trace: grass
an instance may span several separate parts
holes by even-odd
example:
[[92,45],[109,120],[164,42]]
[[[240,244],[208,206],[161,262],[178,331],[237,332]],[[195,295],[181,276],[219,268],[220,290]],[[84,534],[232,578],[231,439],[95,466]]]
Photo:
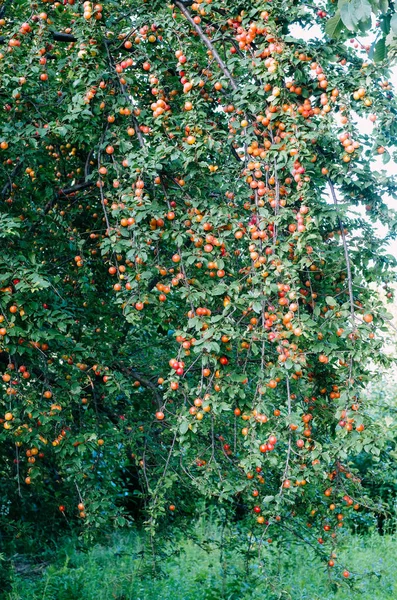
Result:
[[245,558],[226,547],[222,554],[214,542],[209,545],[212,549],[208,552],[203,547],[210,540],[219,541],[219,529],[203,523],[198,526],[196,542],[186,540],[169,542],[166,547],[160,549],[155,569],[142,536],[135,532],[111,535],[86,552],[77,550],[70,542],[61,547],[53,563],[41,570],[15,560],[12,591],[4,596],[5,600],[221,600],[391,600],[397,597],[397,537],[389,535],[382,537],[375,533],[364,536],[345,534],[337,560],[353,573],[354,585],[351,589],[346,581],[332,588],[324,565],[304,546],[281,547],[274,544],[268,546],[265,553],[264,570],[259,570],[252,561],[247,574]]

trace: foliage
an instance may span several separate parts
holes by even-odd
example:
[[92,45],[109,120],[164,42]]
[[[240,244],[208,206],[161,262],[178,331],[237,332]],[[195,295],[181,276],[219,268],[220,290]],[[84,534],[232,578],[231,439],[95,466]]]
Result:
[[338,0],[337,9],[327,21],[325,29],[328,34],[331,38],[337,38],[344,35],[349,35],[352,31],[361,34],[365,34],[372,29],[372,18],[374,14],[377,18],[376,25],[378,29],[375,39],[369,47],[371,58],[378,62],[387,59],[395,59],[397,55],[397,14],[395,11],[395,6],[393,0]]
[[[155,531],[194,516],[200,499],[224,506],[228,519],[239,518],[261,547],[267,536],[283,539],[290,523],[332,568],[334,547],[346,514],[380,507],[369,499],[351,460],[362,452],[378,461],[386,438],[370,414],[364,390],[378,364],[387,364],[382,334],[391,318],[373,286],[382,284],[391,303],[395,261],[384,248],[397,233],[395,213],[382,200],[386,193],[395,197],[396,186],[377,162],[391,160],[397,135],[396,105],[386,64],[375,65],[363,49],[348,46],[343,39],[299,39],[295,26],[327,23],[314,5],[291,1],[136,2],[108,0],[101,5],[78,1],[29,3],[19,0],[2,4],[0,157],[1,191],[1,362],[3,366],[0,486],[2,534],[8,550],[28,542],[35,523],[41,523],[39,535],[77,527],[92,537],[110,523],[119,527],[143,517],[155,551]],[[369,135],[357,126],[358,117],[374,124]],[[390,231],[383,241],[375,234],[378,221]],[[367,219],[354,210],[364,206]]]
[[[378,504],[380,511],[377,515],[377,519],[379,530],[393,526],[397,508],[397,475],[395,466],[397,458],[396,445],[396,396],[395,392],[396,380],[396,375],[394,371],[387,373],[383,373],[379,381],[371,383],[365,392],[368,399],[368,410],[379,429],[379,433],[385,441],[378,460],[369,454],[362,452],[355,457],[353,462],[359,471],[363,486],[367,489],[372,501]],[[367,516],[361,514],[355,523],[371,523]],[[386,510],[382,510],[382,505]]]

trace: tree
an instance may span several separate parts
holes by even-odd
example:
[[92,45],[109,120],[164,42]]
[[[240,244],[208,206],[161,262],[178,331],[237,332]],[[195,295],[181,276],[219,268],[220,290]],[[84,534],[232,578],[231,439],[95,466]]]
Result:
[[[396,106],[386,62],[373,63],[363,45],[347,44],[348,31],[340,31],[338,41],[295,33],[315,23],[324,30],[328,9],[293,1],[243,2],[216,0],[166,3],[125,0],[100,4],[69,2],[4,2],[1,20],[3,46],[0,63],[2,81],[0,134],[2,187],[1,338],[3,373],[2,402],[2,496],[9,505],[11,523],[44,512],[46,525],[58,526],[78,520],[90,531],[111,521],[120,526],[128,521],[128,497],[141,494],[149,532],[176,515],[192,515],[199,498],[237,509],[259,545],[268,537],[291,535],[313,544],[331,567],[336,537],[345,515],[368,504],[350,459],[362,451],[379,456],[383,440],[367,415],[363,389],[373,377],[372,361],[384,362],[381,333],[390,318],[371,283],[383,284],[391,302],[394,260],[384,246],[396,234],[395,216],[382,198],[395,194],[396,185],[376,163],[390,160],[397,135]],[[375,233],[378,220],[391,231],[383,240]],[[363,119],[373,124],[369,134],[356,124]]]

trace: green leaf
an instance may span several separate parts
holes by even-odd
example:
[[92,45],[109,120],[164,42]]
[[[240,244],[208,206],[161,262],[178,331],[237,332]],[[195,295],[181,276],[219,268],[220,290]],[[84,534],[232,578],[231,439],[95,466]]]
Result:
[[354,30],[357,23],[353,18],[351,12],[351,3],[345,3],[344,1],[344,3],[340,5],[340,14],[342,21],[346,28],[352,31]]
[[265,504],[269,503],[273,501],[275,497],[272,495],[268,495],[263,498],[262,503]]
[[372,8],[371,10],[371,5],[368,0],[351,0],[349,3],[344,0],[339,2],[340,14],[342,20],[344,24],[349,30],[354,31],[358,27],[361,22],[368,22],[371,18]]
[[231,381],[236,382],[242,382],[247,378],[246,374],[241,374],[233,373],[230,377]]
[[369,56],[376,62],[380,62],[384,60],[386,58],[387,52],[385,40],[384,36],[377,41],[375,45],[372,46],[371,51]]
[[372,10],[370,2],[367,0],[352,0],[351,5],[352,5],[352,9],[355,13],[356,17],[358,21],[365,21],[371,18],[371,14]]
[[327,296],[325,299],[326,303],[330,306],[335,306],[337,305],[337,301],[332,297],[331,296]]
[[220,295],[224,294],[227,290],[227,286],[224,284],[218,284],[217,286],[213,288],[212,293],[214,295]]
[[340,34],[343,29],[344,25],[340,15],[340,10],[337,10],[335,14],[330,18],[328,20],[325,26],[325,31],[329,37],[334,38],[338,38]]
[[188,432],[189,426],[188,422],[185,420],[184,420],[180,423],[179,428],[179,432],[183,435],[184,435]]
[[367,19],[359,22],[357,27],[360,32],[364,34],[371,28],[371,22],[372,24],[371,17],[370,17]]

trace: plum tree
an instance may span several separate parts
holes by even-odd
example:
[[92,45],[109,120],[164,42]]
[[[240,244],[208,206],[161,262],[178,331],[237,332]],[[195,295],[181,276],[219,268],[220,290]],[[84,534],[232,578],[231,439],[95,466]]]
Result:
[[[346,578],[351,574],[335,561],[334,546],[345,515],[371,504],[349,459],[362,452],[380,456],[382,427],[367,415],[363,391],[383,357],[383,334],[389,318],[373,284],[384,285],[391,302],[395,260],[387,252],[386,241],[396,233],[395,216],[383,197],[395,194],[396,184],[380,166],[390,160],[397,137],[397,110],[387,61],[373,62],[370,47],[349,38],[353,34],[338,24],[337,39],[332,39],[328,17],[336,11],[332,2],[201,0],[168,3],[127,0],[43,2],[4,2],[1,15],[0,71],[2,80],[0,130],[1,216],[1,406],[2,496],[10,502],[10,520],[29,519],[46,505],[46,523],[72,522],[91,531],[105,523],[127,524],[125,494],[129,493],[128,468],[137,468],[148,528],[153,532],[164,520],[193,514],[198,498],[239,508],[257,543],[292,534],[315,545],[327,565]],[[394,23],[393,7],[380,2],[381,22]],[[322,36],[299,33],[315,23]],[[379,221],[389,232],[384,239],[376,233]]]

